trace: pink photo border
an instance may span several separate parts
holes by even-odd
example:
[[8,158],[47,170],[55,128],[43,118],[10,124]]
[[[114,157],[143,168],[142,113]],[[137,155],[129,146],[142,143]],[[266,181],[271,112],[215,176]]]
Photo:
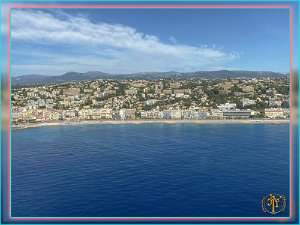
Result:
[[[294,219],[296,215],[295,208],[295,203],[292,197],[290,199],[290,217],[214,217],[135,217],[55,217],[11,217],[11,141],[11,123],[9,121],[7,127],[8,131],[7,143],[8,143],[7,161],[8,181],[7,179],[8,200],[7,204],[8,210],[8,219],[12,222],[59,222],[57,221],[66,222],[98,222],[162,222],[231,222],[229,221],[236,222],[242,221],[249,222],[279,222],[281,223],[290,221]],[[184,5],[165,4],[165,5],[154,4],[149,5],[141,4],[119,4],[103,5],[99,4],[95,5],[83,5],[79,4],[77,5],[13,5],[8,8],[8,22],[7,26],[8,30],[8,50],[7,54],[8,60],[8,84],[7,95],[10,96],[11,88],[11,70],[10,66],[11,62],[11,57],[10,53],[11,49],[11,36],[10,32],[11,28],[11,23],[10,19],[11,13],[11,9],[24,9],[28,8],[33,9],[43,8],[52,9],[114,9],[289,9],[290,15],[290,86],[290,115],[292,115],[292,108],[293,97],[292,93],[293,81],[292,76],[293,64],[293,8],[289,5],[282,4],[278,5],[240,5],[236,4],[224,5],[202,5],[198,4]],[[294,166],[293,139],[292,116],[290,118],[290,163],[290,196],[293,196],[294,179]],[[7,106],[8,108],[7,115],[9,116],[8,121],[11,120],[11,112],[10,99]]]

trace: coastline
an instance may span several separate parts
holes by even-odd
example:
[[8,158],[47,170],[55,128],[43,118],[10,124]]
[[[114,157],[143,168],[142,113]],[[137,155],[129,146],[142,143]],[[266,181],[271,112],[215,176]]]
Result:
[[105,125],[132,124],[138,125],[141,124],[151,124],[155,123],[168,124],[280,124],[289,123],[289,120],[285,119],[218,119],[214,120],[210,119],[204,120],[185,120],[163,119],[151,119],[147,120],[143,119],[138,119],[136,120],[101,120],[79,121],[64,121],[46,122],[33,124],[29,124],[11,125],[12,130],[16,130],[23,129],[43,127],[52,126],[66,126],[89,125],[94,125],[101,124]]

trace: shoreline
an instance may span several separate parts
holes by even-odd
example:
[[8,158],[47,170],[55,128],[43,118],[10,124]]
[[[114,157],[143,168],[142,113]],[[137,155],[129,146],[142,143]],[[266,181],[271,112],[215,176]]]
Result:
[[11,125],[11,129],[14,130],[33,128],[52,126],[66,126],[89,125],[95,125],[99,124],[108,125],[133,124],[137,125],[142,124],[199,124],[280,124],[289,123],[290,121],[286,119],[218,119],[214,120],[210,119],[204,120],[188,120],[156,119],[158,120],[152,119],[147,120],[145,119],[141,120],[140,118],[136,120],[105,120],[83,121],[64,121],[46,122],[33,124],[29,124]]

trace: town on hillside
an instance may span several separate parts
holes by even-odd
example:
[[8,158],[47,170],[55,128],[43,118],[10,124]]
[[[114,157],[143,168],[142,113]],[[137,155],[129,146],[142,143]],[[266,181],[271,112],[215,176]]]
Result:
[[201,79],[197,78],[181,79],[168,78],[153,80],[124,80],[102,79],[93,81],[75,82],[35,86],[27,86],[12,88],[11,98],[12,102],[12,124],[35,123],[54,121],[112,120],[157,119],[195,120],[216,119],[242,119],[249,118],[289,119],[289,89],[288,76],[274,78],[221,78]]

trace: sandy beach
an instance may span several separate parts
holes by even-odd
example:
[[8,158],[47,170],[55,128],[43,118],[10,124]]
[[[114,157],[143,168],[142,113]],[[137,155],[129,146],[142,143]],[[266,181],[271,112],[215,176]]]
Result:
[[214,120],[210,119],[204,120],[178,120],[166,119],[148,120],[144,119],[144,120],[138,119],[140,120],[101,120],[79,121],[62,121],[48,122],[44,122],[32,124],[25,124],[11,125],[12,129],[20,129],[33,128],[49,126],[70,126],[97,124],[137,124],[135,125],[144,124],[151,124],[155,123],[170,124],[276,124],[289,123],[289,120],[281,119],[224,119],[218,119]]

